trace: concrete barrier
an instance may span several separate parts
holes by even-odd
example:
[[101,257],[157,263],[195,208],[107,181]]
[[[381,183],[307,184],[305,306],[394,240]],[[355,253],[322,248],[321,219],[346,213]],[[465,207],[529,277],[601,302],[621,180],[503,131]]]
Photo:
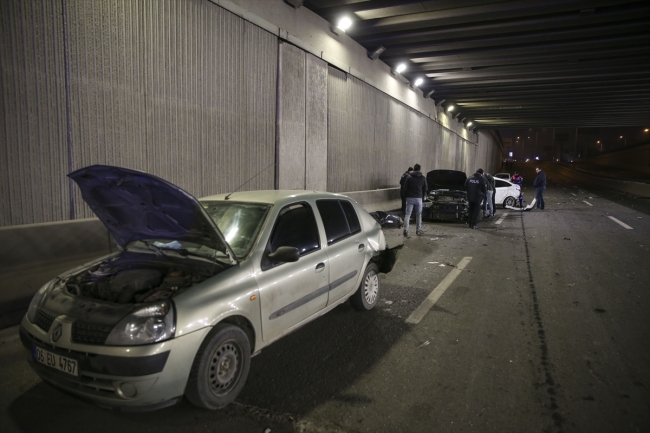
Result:
[[567,176],[577,180],[607,188],[632,194],[643,197],[650,197],[650,184],[636,181],[622,180],[604,177],[600,175],[594,175],[584,171],[578,170],[559,165],[555,168]]
[[401,207],[400,188],[396,187],[395,188],[391,188],[363,191],[348,192],[340,193],[355,200],[360,204],[369,212],[380,210],[387,212],[402,208]]
[[34,294],[43,284],[60,274],[79,265],[118,249],[104,226],[97,218],[40,224],[0,227],[0,303],[0,329],[17,324],[25,313]]

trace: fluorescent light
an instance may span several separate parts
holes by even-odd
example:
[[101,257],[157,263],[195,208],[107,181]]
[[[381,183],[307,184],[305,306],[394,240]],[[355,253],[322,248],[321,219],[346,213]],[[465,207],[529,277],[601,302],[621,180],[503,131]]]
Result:
[[416,80],[414,84],[415,87],[417,87],[422,84],[424,80],[422,79],[424,78],[420,78],[416,79]]
[[469,127],[474,123],[471,121],[467,123],[467,127]]
[[449,112],[453,111],[455,107],[453,106],[455,105],[450,105],[447,109],[448,113]]
[[406,65],[404,63],[400,63],[395,69],[395,70],[397,73],[401,73],[406,70]]
[[352,25],[352,20],[348,17],[344,17],[339,20],[339,21],[336,27],[344,32]]

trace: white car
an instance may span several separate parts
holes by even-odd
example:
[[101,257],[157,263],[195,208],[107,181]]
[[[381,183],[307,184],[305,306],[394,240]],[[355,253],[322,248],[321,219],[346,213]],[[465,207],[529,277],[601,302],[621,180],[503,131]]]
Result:
[[496,177],[498,175],[495,175],[495,201],[494,199],[495,204],[501,204],[504,208],[507,206],[514,206],[520,194],[520,186],[513,183],[511,181]]
[[498,173],[494,175],[493,176],[493,177],[501,179],[509,180],[511,179],[511,175],[508,173]]

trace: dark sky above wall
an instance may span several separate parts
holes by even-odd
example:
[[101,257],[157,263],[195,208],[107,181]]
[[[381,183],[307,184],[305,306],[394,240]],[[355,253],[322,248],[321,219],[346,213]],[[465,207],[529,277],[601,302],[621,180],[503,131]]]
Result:
[[573,157],[577,153],[580,159],[600,153],[650,142],[650,128],[631,127],[623,128],[528,128],[501,130],[500,134],[504,143],[504,157],[509,156],[509,152],[513,152],[512,158],[519,161],[528,159],[533,160],[538,156],[542,161],[560,157],[560,146],[565,159]]

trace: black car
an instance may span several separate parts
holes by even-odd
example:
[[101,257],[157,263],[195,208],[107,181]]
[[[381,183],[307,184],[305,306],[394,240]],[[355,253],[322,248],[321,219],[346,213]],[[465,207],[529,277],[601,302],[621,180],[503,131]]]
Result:
[[431,220],[442,220],[451,221],[466,220],[468,211],[467,190],[466,192],[465,183],[467,176],[465,172],[454,170],[433,170],[427,173],[427,182],[429,191],[427,199],[424,204],[426,212]]

